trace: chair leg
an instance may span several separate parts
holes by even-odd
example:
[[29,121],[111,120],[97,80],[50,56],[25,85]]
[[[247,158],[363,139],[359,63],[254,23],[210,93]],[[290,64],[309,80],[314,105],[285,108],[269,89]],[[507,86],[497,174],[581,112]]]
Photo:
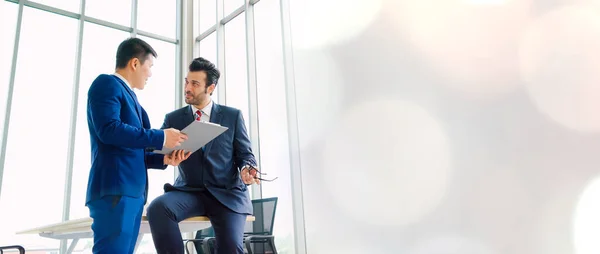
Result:
[[275,246],[274,238],[271,238],[268,240],[272,248],[273,252],[273,254],[278,254],[278,253]]
[[212,253],[210,247],[210,242],[209,244],[210,238],[204,238],[203,240],[202,249],[204,253],[205,254],[210,254]]
[[190,254],[190,252],[188,248],[188,243],[191,241],[185,241],[184,244],[184,248],[186,253],[189,254]]
[[250,240],[246,240],[248,241],[245,241],[246,248],[248,252],[248,254],[253,254],[254,252],[253,248],[252,247],[251,241]]

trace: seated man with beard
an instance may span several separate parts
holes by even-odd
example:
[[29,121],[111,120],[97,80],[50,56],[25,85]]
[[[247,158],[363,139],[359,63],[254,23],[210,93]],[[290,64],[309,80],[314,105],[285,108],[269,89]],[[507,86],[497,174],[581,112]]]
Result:
[[188,218],[196,216],[209,216],[215,235],[217,253],[243,253],[243,235],[247,216],[252,214],[252,206],[249,196],[247,186],[260,181],[256,178],[256,161],[251,149],[251,143],[248,136],[241,111],[237,109],[215,103],[211,100],[211,96],[218,82],[220,75],[214,64],[202,58],[196,58],[191,63],[185,81],[185,100],[188,105],[166,115],[162,128],[183,129],[195,120],[216,123],[229,129],[197,151],[179,165],[179,176],[173,185],[165,184],[165,193],[154,200],[148,207],[147,214],[155,247],[158,253],[184,253],[183,242],[178,223]]

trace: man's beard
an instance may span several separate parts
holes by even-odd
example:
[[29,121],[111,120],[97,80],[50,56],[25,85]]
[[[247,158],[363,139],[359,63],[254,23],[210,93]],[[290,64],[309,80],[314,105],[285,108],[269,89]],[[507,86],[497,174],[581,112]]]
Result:
[[199,105],[203,103],[204,102],[201,98],[202,95],[206,95],[208,94],[208,87],[205,87],[204,92],[204,94],[202,94],[202,92],[197,96],[195,96],[192,94],[186,92],[185,94],[186,96],[189,95],[192,97],[189,101],[187,100],[189,99],[185,98],[186,103],[190,105]]
[[199,104],[199,100],[196,98],[189,98],[191,99],[186,98],[185,100],[187,104],[193,105],[197,105]]
[[190,95],[191,97],[190,99],[186,98],[185,99],[186,104],[191,105],[199,105],[203,103],[203,101],[201,97],[200,96],[202,95],[196,96],[190,94],[186,94],[186,95]]

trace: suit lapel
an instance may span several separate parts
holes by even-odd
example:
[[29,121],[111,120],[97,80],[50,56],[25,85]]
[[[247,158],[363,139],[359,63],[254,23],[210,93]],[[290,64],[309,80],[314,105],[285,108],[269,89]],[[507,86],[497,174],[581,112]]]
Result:
[[[172,125],[168,127],[175,128],[175,129],[182,130],[193,122],[195,121],[194,115],[193,115],[191,106],[189,104],[187,107],[181,108],[179,113],[178,114],[174,116],[172,124]],[[202,163],[202,151],[201,149],[194,153],[193,153],[189,160],[198,160],[199,163]]]
[[194,115],[192,114],[192,110],[190,107],[192,106],[188,106],[183,110],[183,114],[181,114],[181,120],[180,118],[181,124],[182,122],[181,129],[182,129],[186,127],[194,121]]
[[140,109],[142,112],[142,127],[146,129],[150,129],[151,127],[150,121],[147,113],[143,108],[142,109],[140,104]]
[[[213,106],[211,110],[210,122],[212,123],[221,124],[222,116],[219,105],[215,103],[213,103]],[[209,152],[215,139],[212,140],[206,144],[204,153],[204,157],[207,157],[207,155]]]
[[131,97],[133,100],[135,104],[136,110],[136,112],[140,121],[140,123],[143,123],[143,120],[141,111],[141,107],[138,101],[137,102],[137,98],[132,89],[128,87],[127,86],[119,77],[113,75],[113,76],[123,87]]

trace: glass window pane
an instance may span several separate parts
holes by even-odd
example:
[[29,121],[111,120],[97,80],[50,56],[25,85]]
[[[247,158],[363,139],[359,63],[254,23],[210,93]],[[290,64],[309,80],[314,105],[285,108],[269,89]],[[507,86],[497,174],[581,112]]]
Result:
[[237,17],[225,25],[225,72],[226,104],[241,110],[247,127],[248,127],[248,98],[247,67],[245,21],[245,13]]
[[10,75],[14,46],[14,38],[16,27],[18,5],[10,2],[2,1],[0,3],[0,29],[1,33],[0,40],[0,142],[2,142],[2,136],[4,125],[4,121],[6,106],[6,100],[8,92],[8,86],[10,79]]
[[227,16],[233,12],[240,7],[244,5],[244,0],[224,0],[224,16]]
[[[152,128],[161,128],[166,114],[175,110],[176,68],[176,46],[177,45],[141,36],[139,37],[149,43],[156,51],[158,55],[154,63],[152,70],[153,75],[148,80],[146,87],[141,91],[136,89],[135,91],[141,104],[148,113]],[[149,180],[148,202],[146,206],[155,198],[164,193],[163,188],[165,183],[174,183],[174,168],[170,166],[165,170],[160,170],[152,169],[148,170]],[[154,245],[150,234],[146,234],[139,246],[138,253],[155,253]]]
[[282,37],[279,10],[279,1],[273,0],[262,0],[254,6],[257,77],[259,130],[260,135],[261,169],[271,177],[280,177],[276,181],[262,185],[262,194],[264,198],[271,197],[278,197],[277,212],[274,224],[274,230],[276,245],[279,251],[283,253],[294,253],[294,238],[290,170],[288,133],[287,128],[286,95],[283,62]]
[[138,18],[137,23],[138,29],[148,32],[172,38],[176,38],[176,21],[177,17],[176,8],[176,1],[170,0],[164,0],[162,1],[138,1]]
[[35,2],[46,5],[65,10],[76,13],[80,13],[80,4],[81,0],[32,0],[32,2]]
[[131,14],[132,12],[131,8],[132,4],[131,0],[86,0],[86,6],[85,15],[91,17],[130,27],[131,25]]
[[[214,64],[217,65],[217,39],[216,34],[214,31],[213,33],[201,41],[200,40],[199,47],[199,56],[204,58],[210,61]],[[215,102],[220,103],[218,99],[218,90],[220,89],[215,89],[213,93],[212,98]],[[222,78],[219,80],[223,80]],[[187,68],[187,66],[184,67]]]
[[[248,93],[247,70],[246,40],[245,27],[245,13],[238,16],[224,26],[225,50],[225,97],[226,106],[227,105],[241,110],[247,130],[249,125],[248,111]],[[252,198],[252,189],[249,187],[249,194]]]
[[196,15],[194,15],[194,38],[197,38],[200,34],[204,32],[216,24],[216,0],[194,0],[194,5],[196,9]]
[[[91,163],[90,137],[87,122],[87,93],[91,84],[96,77],[101,74],[109,74],[114,73],[115,65],[115,56],[118,45],[125,39],[129,37],[129,33],[86,22],[84,26],[84,30],[79,88],[78,107],[76,128],[75,151],[73,164],[73,168],[70,211],[70,219],[75,219],[89,217],[89,211],[85,204],[86,193],[89,174]],[[77,245],[76,251],[81,252],[91,252],[92,244],[92,239],[81,239]],[[99,41],[97,38],[103,38]]]
[[200,40],[199,51],[200,56],[210,61],[215,64],[217,63],[217,38],[216,33],[213,33],[201,41]]
[[[0,245],[20,243],[30,249],[57,249],[60,242],[35,235],[15,235],[16,231],[32,228],[61,221],[65,181],[67,148],[69,137],[69,128],[78,24],[76,19],[69,18],[26,7],[24,8],[16,73],[15,86],[4,169],[2,197],[0,201],[0,223],[2,230],[0,237]],[[31,151],[30,140],[43,140],[48,149],[43,152]],[[56,36],[56,26],[62,29],[60,36]],[[52,45],[52,47],[41,47],[40,38],[44,38],[43,45]],[[44,191],[31,191],[32,186]],[[46,64],[49,59],[52,64]]]

